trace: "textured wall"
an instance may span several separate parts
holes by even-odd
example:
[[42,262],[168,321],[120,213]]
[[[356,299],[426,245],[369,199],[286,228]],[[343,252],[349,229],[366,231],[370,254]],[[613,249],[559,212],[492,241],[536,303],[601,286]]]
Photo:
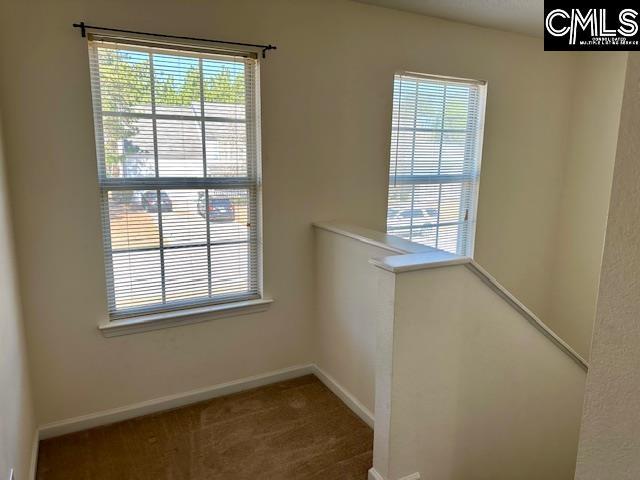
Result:
[[640,477],[640,415],[638,409],[640,398],[640,225],[637,218],[640,207],[640,63],[640,53],[630,53],[628,61],[612,190],[607,227],[591,360],[591,367],[587,380],[584,414],[581,431],[576,480],[634,480]]

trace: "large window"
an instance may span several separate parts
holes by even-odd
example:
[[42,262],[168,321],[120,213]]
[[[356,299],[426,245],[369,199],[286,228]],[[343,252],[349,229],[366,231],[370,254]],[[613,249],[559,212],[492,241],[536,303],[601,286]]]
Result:
[[160,45],[125,39],[93,36],[89,43],[99,177],[101,196],[109,313],[112,319],[198,306],[254,299],[260,296],[259,265],[259,147],[257,61],[254,55],[227,55],[193,47]]
[[460,255],[472,256],[480,165],[483,121],[484,117],[485,85],[481,82],[405,73],[396,74],[394,81],[393,110],[387,221],[387,233]]

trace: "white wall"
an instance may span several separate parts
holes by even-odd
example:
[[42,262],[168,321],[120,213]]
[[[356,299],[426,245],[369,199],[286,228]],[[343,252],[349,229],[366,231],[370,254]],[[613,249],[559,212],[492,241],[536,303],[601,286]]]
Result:
[[356,240],[318,229],[316,233],[316,321],[314,330],[315,348],[315,363],[332,377],[364,405],[370,412],[374,410],[376,350],[376,320],[375,303],[371,300],[376,291],[374,267],[367,262],[372,257],[388,255],[392,253],[380,248],[364,244]]
[[6,180],[2,130],[0,122],[0,479],[8,478],[10,468],[15,468],[16,479],[28,479],[29,475],[36,431],[35,417],[32,402],[27,356],[14,261],[12,232],[10,221]]
[[638,293],[640,286],[640,224],[637,219],[640,208],[640,128],[640,54],[630,52],[628,62],[610,206],[607,227],[591,358],[591,368],[587,379],[584,415],[581,431],[576,480],[599,480],[603,479],[628,480],[637,479],[640,475],[640,418],[638,410],[640,395],[640,297]]
[[610,52],[606,53],[579,53],[574,85],[571,135],[564,175],[561,209],[557,225],[555,262],[550,277],[552,289],[550,313],[544,320],[566,341],[572,345],[582,356],[588,359],[595,312],[597,294],[616,147],[627,54]]
[[[340,218],[380,230],[384,229],[393,73],[399,69],[489,80],[477,248],[478,261],[543,318],[547,317],[554,234],[569,124],[574,56],[544,52],[541,40],[339,0],[61,0],[54,2],[26,0],[0,5],[0,99],[5,111],[11,194],[37,409],[40,422],[51,422],[311,361],[313,294],[313,239],[309,223],[318,219]],[[276,44],[262,68],[264,183],[264,238],[266,290],[276,301],[266,313],[105,340],[95,326],[106,319],[106,308],[87,53],[85,44],[71,24],[80,20],[93,24],[140,30]]]
[[[389,358],[390,371],[379,370],[376,391],[376,437],[374,451],[374,466],[386,479],[397,479],[418,471],[424,479],[451,480],[485,479],[500,480],[568,480],[573,478],[585,377],[583,368],[547,338],[465,266],[455,266],[397,274],[391,281],[393,274],[386,272],[377,297],[382,299],[381,311],[388,311],[387,317],[380,320],[379,352]],[[389,445],[388,457],[380,456],[382,441]],[[387,290],[393,295],[393,309],[388,308]]]
[[334,379],[370,412],[374,412],[375,389],[377,304],[374,300],[378,289],[376,268],[369,263],[370,259],[396,254],[392,251],[322,229],[316,229],[315,239],[316,263],[316,305],[314,329],[315,364]]

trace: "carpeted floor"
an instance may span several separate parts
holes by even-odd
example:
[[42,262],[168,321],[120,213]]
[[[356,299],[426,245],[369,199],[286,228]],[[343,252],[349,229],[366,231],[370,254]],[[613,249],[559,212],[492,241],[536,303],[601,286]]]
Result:
[[182,408],[42,441],[40,445],[37,480],[243,480],[344,480],[365,480],[372,463],[373,432],[313,375],[304,377],[216,399]]

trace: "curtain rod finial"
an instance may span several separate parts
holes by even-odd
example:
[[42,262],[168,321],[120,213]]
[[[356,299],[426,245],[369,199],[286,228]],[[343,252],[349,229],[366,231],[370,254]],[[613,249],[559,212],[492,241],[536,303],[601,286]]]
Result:
[[86,26],[84,22],[83,21],[79,23],[74,23],[72,26],[75,28],[80,28],[81,30],[81,35],[82,37],[86,37]]
[[266,54],[267,50],[275,50],[278,48],[275,46],[270,44],[265,46],[264,46],[262,50],[262,57],[265,58],[266,58]]

